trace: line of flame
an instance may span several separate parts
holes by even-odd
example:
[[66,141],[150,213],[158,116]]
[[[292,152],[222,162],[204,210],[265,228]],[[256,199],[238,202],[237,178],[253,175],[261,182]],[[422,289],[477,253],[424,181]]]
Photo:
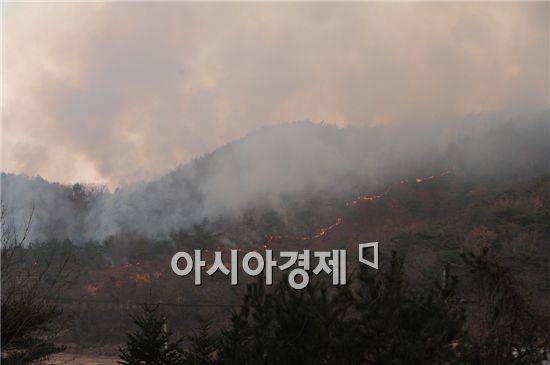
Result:
[[[294,240],[307,241],[323,237],[330,231],[340,225],[343,221],[343,217],[337,217],[336,222],[329,226],[320,228],[315,235],[307,236],[299,236],[289,235],[271,234],[267,236],[267,239],[262,246],[265,250],[269,244],[276,240]],[[384,198],[392,189],[395,184],[390,186],[381,194],[369,194],[360,196],[346,203],[346,206],[356,205],[362,202],[368,202],[378,200]],[[432,175],[424,177],[419,177],[414,180],[416,184],[422,183],[427,180],[431,180],[448,175],[451,171],[445,171],[437,175]],[[404,179],[398,183],[403,184],[408,183],[408,180]]]

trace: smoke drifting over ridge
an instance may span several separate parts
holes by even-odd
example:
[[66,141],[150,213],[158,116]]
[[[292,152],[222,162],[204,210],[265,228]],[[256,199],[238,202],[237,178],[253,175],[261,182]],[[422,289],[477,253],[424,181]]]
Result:
[[82,180],[105,183],[112,189],[138,180],[154,180],[179,163],[184,163],[261,127],[296,120],[328,121],[341,127],[398,124],[440,116],[438,123],[447,124],[460,115],[499,111],[512,115],[548,107],[548,63],[549,48],[548,2],[511,3],[378,3],[225,3],[169,2],[155,3],[11,2],[4,5],[4,44],[3,171],[44,176],[47,180],[68,183]]
[[276,210],[281,209],[283,197],[293,196],[299,199],[305,192],[326,191],[335,196],[347,196],[358,186],[372,193],[399,179],[432,174],[450,169],[473,180],[524,175],[530,176],[548,172],[550,157],[548,110],[537,114],[531,114],[508,121],[499,115],[485,115],[467,118],[450,124],[432,123],[419,123],[399,127],[393,126],[344,128],[306,123],[297,123],[261,129],[183,166],[156,180],[123,186],[112,193],[105,191],[95,194],[91,200],[83,200],[74,189],[23,176],[4,175],[2,181],[2,201],[8,208],[16,224],[22,226],[33,208],[32,238],[39,239],[68,237],[77,241],[94,239],[99,240],[121,232],[130,232],[156,238],[166,237],[172,232],[200,222],[206,218],[237,217],[250,205],[267,205]]
[[[298,200],[314,190],[345,195],[362,189],[369,193],[410,174],[429,175],[451,168],[478,179],[484,176],[540,172],[548,167],[549,47],[549,3],[178,3],[8,3],[4,8],[2,171],[20,173],[66,184],[81,181],[105,184],[116,192],[100,191],[90,194],[79,186],[70,187],[23,176],[3,175],[2,198],[20,227],[34,208],[33,238],[101,239],[119,232],[134,232],[158,238],[207,218],[238,216],[251,205],[265,205],[281,211],[289,195]],[[329,121],[333,126],[283,123],[296,120]],[[192,160],[252,131],[257,131],[199,159]],[[184,165],[165,175],[178,164]]]

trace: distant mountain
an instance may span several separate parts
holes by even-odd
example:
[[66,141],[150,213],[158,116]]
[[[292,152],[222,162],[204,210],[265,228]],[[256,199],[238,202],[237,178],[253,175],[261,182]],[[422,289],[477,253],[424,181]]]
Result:
[[[156,180],[126,185],[111,193],[100,187],[79,184],[68,186],[48,182],[41,178],[2,173],[2,204],[7,208],[7,215],[16,227],[23,227],[32,213],[31,237],[35,239],[70,238],[77,241],[100,240],[115,234],[132,232],[143,236],[160,238],[208,220],[214,229],[228,219],[244,220],[247,216],[275,212],[283,220],[282,224],[291,224],[289,217],[296,217],[304,202],[323,196],[326,204],[333,197],[350,197],[361,193],[374,192],[399,179],[423,176],[450,170],[465,179],[477,180],[510,179],[534,176],[548,171],[550,158],[549,130],[546,113],[503,122],[494,116],[470,118],[451,124],[428,123],[403,126],[386,126],[363,128],[345,128],[302,122],[264,128],[180,167]],[[302,225],[294,230],[307,229]]]

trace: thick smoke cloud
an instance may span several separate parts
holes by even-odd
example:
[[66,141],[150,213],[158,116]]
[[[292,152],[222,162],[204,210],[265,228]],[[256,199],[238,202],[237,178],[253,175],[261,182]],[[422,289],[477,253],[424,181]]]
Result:
[[240,219],[247,208],[264,206],[279,212],[284,217],[288,201],[300,204],[311,193],[324,191],[328,197],[350,199],[354,193],[376,193],[382,191],[386,185],[400,180],[450,171],[462,180],[481,181],[488,179],[506,179],[523,175],[527,178],[549,172],[550,148],[549,111],[533,113],[509,120],[501,115],[486,115],[472,116],[448,125],[434,122],[397,126],[339,128],[308,123],[298,123],[261,129],[210,154],[182,166],[156,180],[127,185],[111,193],[101,190],[90,198],[77,189],[22,176],[6,175],[2,178],[3,203],[13,214],[18,227],[23,226],[33,208],[32,238],[39,239],[69,237],[74,240],[101,240],[120,233],[132,233],[154,238],[166,238],[173,232],[190,227],[205,220]]
[[[299,120],[325,121],[339,126],[394,125],[436,119],[445,126],[461,115],[495,111],[516,115],[527,111],[548,108],[548,3],[468,3],[442,4],[420,3],[279,4],[123,3],[11,3],[5,5],[3,61],[4,95],[2,150],[4,171],[44,176],[47,180],[64,182],[89,181],[108,184],[111,189],[134,181],[155,179],[177,166],[264,126]],[[210,195],[222,194],[212,185]]]

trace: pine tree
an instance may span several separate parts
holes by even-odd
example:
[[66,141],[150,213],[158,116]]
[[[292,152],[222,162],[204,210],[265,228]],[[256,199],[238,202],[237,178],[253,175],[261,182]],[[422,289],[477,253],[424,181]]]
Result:
[[219,362],[224,365],[317,364],[354,364],[345,348],[349,340],[346,333],[345,318],[346,310],[351,306],[351,298],[346,288],[329,290],[330,286],[322,281],[313,281],[303,290],[292,289],[284,278],[273,287],[267,289],[261,277],[258,283],[249,284],[241,311],[233,316],[230,327],[222,332],[221,339]]
[[144,314],[133,317],[134,323],[138,326],[139,330],[132,334],[128,334],[128,339],[125,347],[119,349],[119,364],[126,365],[184,365],[182,351],[179,346],[182,340],[181,339],[175,342],[170,342],[171,332],[166,329],[166,317],[162,314],[157,312],[159,305],[153,306],[143,305],[142,308]]
[[362,266],[358,278],[359,283],[355,305],[359,318],[356,326],[358,343],[362,346],[364,363],[371,364],[444,364],[461,363],[461,354],[459,353],[465,334],[463,330],[464,320],[464,313],[456,304],[453,299],[456,281],[454,280],[444,286],[436,285],[426,294],[419,294],[409,287],[403,276],[403,260],[393,253],[388,269],[374,275]]
[[363,267],[351,286],[336,288],[319,277],[302,290],[292,289],[284,278],[271,288],[267,288],[261,279],[258,283],[248,285],[241,310],[233,316],[229,328],[222,331],[219,358],[219,362],[224,365],[268,365],[291,364],[314,365],[318,364],[337,365],[360,364],[447,364],[464,363],[466,334],[464,330],[464,312],[455,300],[455,290],[457,282],[453,277],[446,277],[445,285],[436,284],[428,293],[418,293],[406,283],[403,273],[403,260],[394,254],[385,269],[375,274]]
[[190,349],[185,352],[185,364],[190,365],[208,365],[214,363],[214,355],[218,349],[217,344],[218,341],[216,336],[210,334],[211,321],[207,320],[201,320],[199,326],[198,332],[189,337],[190,341]]

